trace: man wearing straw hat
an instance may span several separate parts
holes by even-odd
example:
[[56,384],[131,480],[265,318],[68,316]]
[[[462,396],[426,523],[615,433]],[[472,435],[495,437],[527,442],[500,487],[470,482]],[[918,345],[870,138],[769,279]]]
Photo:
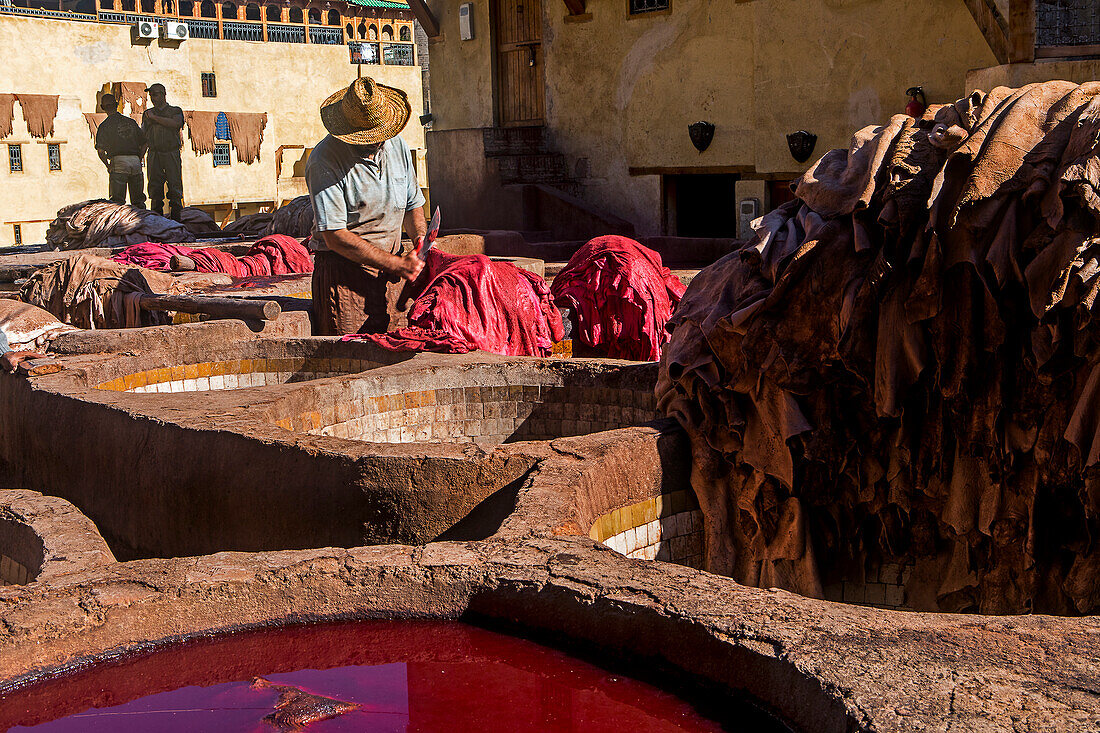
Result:
[[414,281],[425,266],[413,250],[403,252],[401,236],[402,226],[414,243],[425,235],[424,198],[417,181],[412,153],[398,134],[410,120],[411,108],[404,92],[363,77],[329,97],[321,106],[321,119],[329,134],[313,150],[306,165],[306,181],[314,210],[314,226],[311,247],[316,252],[312,286],[315,331],[319,335],[341,335],[353,333],[381,333],[407,324],[398,304],[404,284]]

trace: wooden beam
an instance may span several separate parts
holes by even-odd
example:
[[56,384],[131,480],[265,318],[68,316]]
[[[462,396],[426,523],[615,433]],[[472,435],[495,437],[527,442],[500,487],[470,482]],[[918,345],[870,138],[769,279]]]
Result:
[[586,11],[586,0],[563,0],[568,10],[570,15],[583,15]]
[[992,0],[964,0],[967,7],[977,24],[998,62],[1002,64],[1010,61],[1008,30],[1008,22],[1000,13]]
[[1036,33],[1035,34],[1036,16],[1035,0],[1010,0],[1010,5],[1008,25],[1009,34],[1009,61],[1014,63],[1021,62],[1029,63],[1034,61],[1035,57]]
[[434,38],[440,36],[440,29],[438,21],[424,0],[408,0],[408,3],[414,16],[424,29],[429,38]]

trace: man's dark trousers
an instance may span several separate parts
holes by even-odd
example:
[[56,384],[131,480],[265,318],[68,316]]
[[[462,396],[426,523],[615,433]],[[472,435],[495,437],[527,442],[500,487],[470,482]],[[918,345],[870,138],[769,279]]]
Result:
[[163,211],[166,185],[171,216],[177,220],[182,211],[183,199],[182,164],[180,149],[166,151],[149,151],[147,160],[150,206],[151,210],[162,215]]
[[136,208],[143,208],[146,200],[144,189],[144,181],[141,173],[132,174],[109,172],[109,199],[113,202],[122,204],[126,203],[126,195],[128,189],[131,203]]

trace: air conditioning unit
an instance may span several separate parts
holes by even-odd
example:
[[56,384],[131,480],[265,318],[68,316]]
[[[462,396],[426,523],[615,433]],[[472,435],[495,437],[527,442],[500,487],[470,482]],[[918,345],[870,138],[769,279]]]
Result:
[[166,21],[162,27],[163,37],[168,40],[179,41],[187,40],[189,37],[189,26],[184,22],[170,21]]
[[143,39],[152,39],[157,38],[159,34],[158,29],[158,23],[153,21],[145,20],[139,20],[134,24],[133,29],[135,37]]

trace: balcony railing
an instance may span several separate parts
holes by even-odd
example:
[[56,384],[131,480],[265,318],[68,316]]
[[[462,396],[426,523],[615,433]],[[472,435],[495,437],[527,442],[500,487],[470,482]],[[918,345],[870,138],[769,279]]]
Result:
[[218,39],[218,26],[217,21],[212,20],[194,19],[185,19],[189,32],[190,38],[213,39]]
[[155,16],[109,11],[99,11],[98,18],[100,22],[131,24],[138,22],[149,22],[155,24],[159,24],[164,18]]
[[[223,20],[219,31],[219,21],[209,18],[193,18],[165,16],[155,16],[115,10],[100,10],[96,15],[18,7],[0,4],[0,14],[6,13],[69,20],[131,25],[142,21],[160,25],[170,20],[187,23],[190,38],[259,41],[264,40],[263,23]],[[415,66],[415,47],[413,43],[397,42],[349,41],[349,45],[361,48],[361,56],[353,59],[353,63]],[[307,40],[306,27],[301,24],[267,23],[267,41],[273,42],[306,44]],[[307,42],[318,45],[341,45],[345,42],[343,28],[328,26],[310,26]]]
[[97,21],[98,17],[95,15],[71,12],[19,7],[8,5],[0,4],[0,13],[23,15],[81,21]]
[[222,28],[222,37],[226,40],[263,41],[263,28],[261,23],[250,23],[231,21],[223,21]]
[[1100,45],[1100,4],[1095,0],[1039,0],[1036,4],[1036,45],[1040,47],[1079,46],[1093,46]]
[[274,42],[297,43],[306,43],[305,27],[301,25],[268,24],[268,40]]
[[329,45],[341,45],[343,42],[343,33],[340,28],[322,27],[310,26],[310,43],[314,44]]

